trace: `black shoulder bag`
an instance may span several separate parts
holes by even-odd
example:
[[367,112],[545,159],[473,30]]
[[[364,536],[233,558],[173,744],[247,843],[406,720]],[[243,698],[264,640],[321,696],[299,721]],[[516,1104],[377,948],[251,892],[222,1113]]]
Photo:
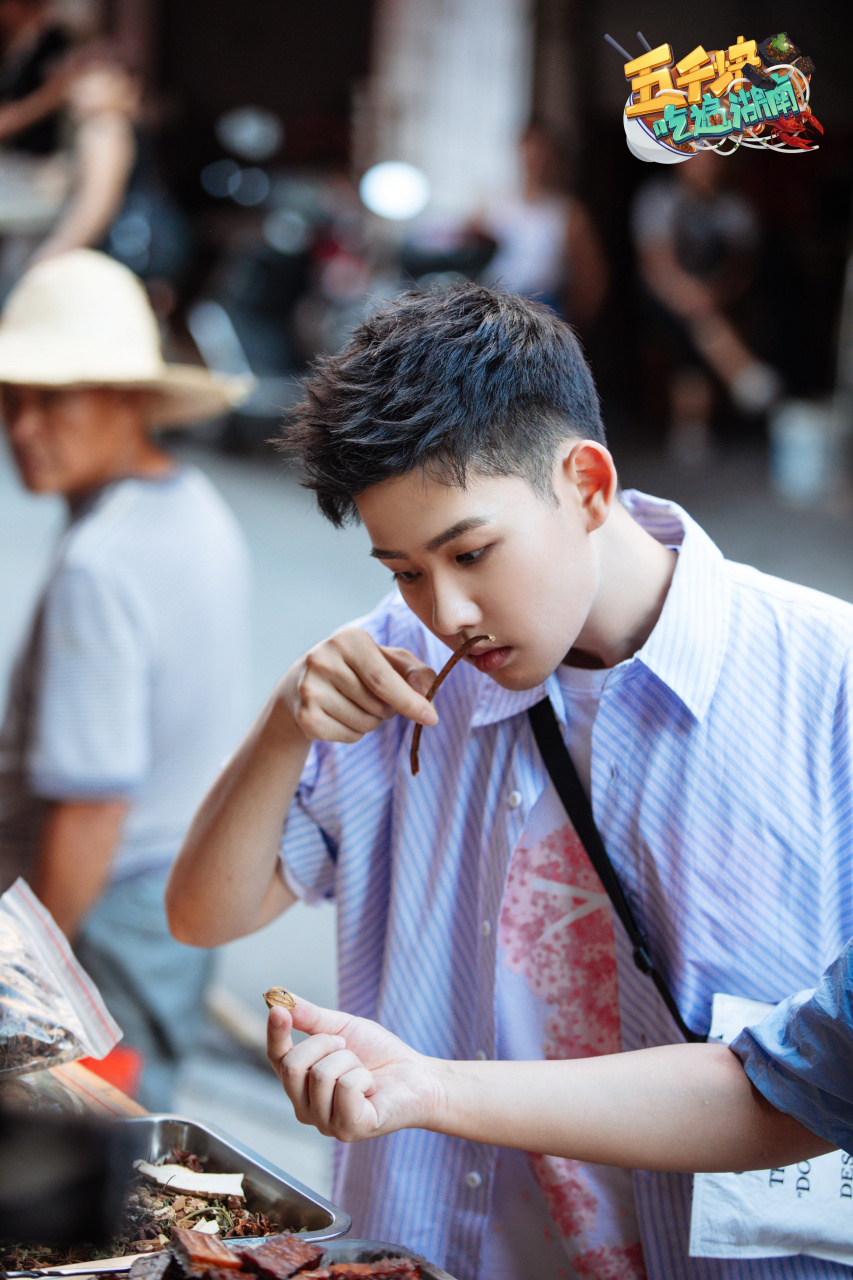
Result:
[[528,710],[530,723],[545,766],[563,805],[618,916],[626,930],[633,949],[633,956],[636,967],[652,979],[681,1033],[688,1042],[705,1042],[708,1036],[695,1033],[683,1020],[667,983],[653,963],[645,940],[610,860],[594,820],[592,810],[564,741],[550,700],[546,698]]

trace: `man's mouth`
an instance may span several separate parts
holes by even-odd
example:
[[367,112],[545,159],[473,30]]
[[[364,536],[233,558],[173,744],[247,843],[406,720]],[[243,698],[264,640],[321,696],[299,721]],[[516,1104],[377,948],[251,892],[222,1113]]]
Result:
[[508,660],[512,650],[511,646],[496,646],[486,648],[474,649],[466,656],[465,661],[469,661],[483,673],[490,674],[503,667]]

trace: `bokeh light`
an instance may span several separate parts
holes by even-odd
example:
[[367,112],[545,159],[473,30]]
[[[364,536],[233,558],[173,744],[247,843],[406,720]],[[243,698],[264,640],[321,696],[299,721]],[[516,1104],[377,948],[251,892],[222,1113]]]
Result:
[[387,161],[375,165],[363,175],[359,188],[359,194],[366,207],[372,212],[382,217],[393,220],[406,220],[414,217],[425,209],[430,197],[430,185],[426,176],[414,166],[405,162]]
[[280,117],[274,112],[255,106],[242,106],[224,113],[216,122],[215,130],[217,138],[223,147],[245,160],[257,163],[269,160],[280,148],[285,133]]

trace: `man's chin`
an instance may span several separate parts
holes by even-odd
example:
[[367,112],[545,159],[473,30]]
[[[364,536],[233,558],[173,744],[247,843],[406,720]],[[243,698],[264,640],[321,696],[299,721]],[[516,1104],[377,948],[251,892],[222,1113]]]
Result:
[[508,668],[500,669],[488,677],[501,687],[509,691],[518,692],[524,692],[538,687],[544,683],[552,672],[548,671],[534,672],[512,665]]
[[15,464],[17,473],[21,483],[30,493],[50,493],[56,491],[56,485],[52,481],[50,473],[40,467],[26,464],[15,458]]

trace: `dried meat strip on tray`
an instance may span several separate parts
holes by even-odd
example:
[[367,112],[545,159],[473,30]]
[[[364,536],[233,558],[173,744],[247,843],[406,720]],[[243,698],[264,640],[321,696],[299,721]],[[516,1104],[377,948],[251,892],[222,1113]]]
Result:
[[[164,1280],[174,1261],[170,1253],[164,1250],[142,1255],[135,1259],[131,1265],[129,1273],[130,1280]],[[173,1273],[177,1275],[177,1270]]]
[[270,1239],[257,1248],[244,1248],[236,1251],[244,1266],[271,1280],[286,1280],[299,1272],[316,1269],[325,1253],[325,1247],[292,1235],[281,1235]]
[[187,1276],[201,1277],[211,1270],[225,1270],[233,1274],[242,1269],[243,1261],[237,1252],[231,1250],[215,1237],[193,1230],[173,1226],[171,1233],[170,1250]]

